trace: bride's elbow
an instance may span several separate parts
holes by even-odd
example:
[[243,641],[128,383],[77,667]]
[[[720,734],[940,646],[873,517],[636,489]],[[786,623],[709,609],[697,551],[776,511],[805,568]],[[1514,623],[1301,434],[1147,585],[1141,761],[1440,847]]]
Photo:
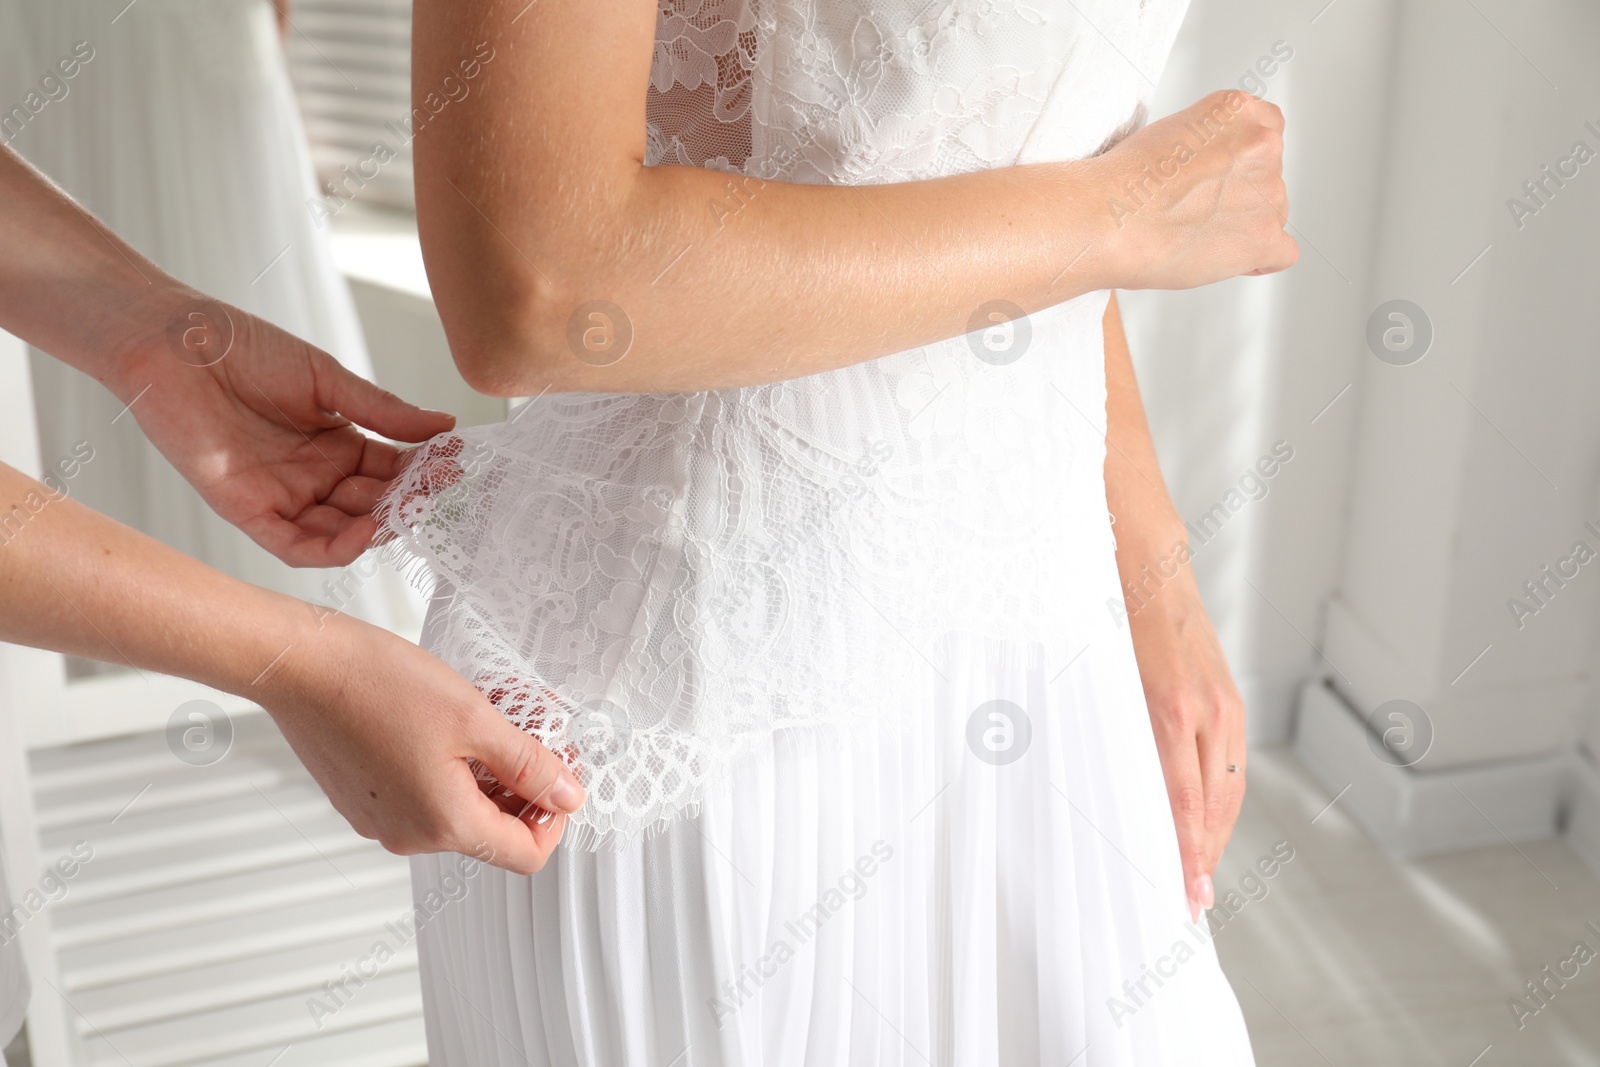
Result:
[[539,377],[537,367],[530,367],[527,362],[507,359],[502,355],[483,354],[473,349],[459,347],[453,350],[454,359],[458,370],[466,384],[478,393],[493,397],[508,398],[529,395],[542,391],[540,387],[532,387],[531,383]]
[[557,300],[531,286],[529,290],[511,299],[504,292],[491,299],[470,298],[439,304],[453,360],[464,381],[477,392],[494,397],[516,397],[571,388],[566,382],[570,372],[564,326],[555,310]]

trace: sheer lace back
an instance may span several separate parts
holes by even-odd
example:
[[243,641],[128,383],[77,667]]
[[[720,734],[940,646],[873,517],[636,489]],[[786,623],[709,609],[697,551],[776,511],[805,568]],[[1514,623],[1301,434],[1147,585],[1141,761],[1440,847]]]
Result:
[[753,3],[748,0],[708,0],[702,3],[669,3],[660,12],[648,97],[649,135],[646,163],[742,169],[752,154],[752,86],[759,39]]
[[[1135,114],[1153,86],[1186,2],[1138,0],[955,0],[867,5],[855,0],[662,0],[649,93],[647,162],[713,167],[761,178],[834,183],[865,183],[912,180],[1017,162],[1031,135],[1044,134],[1052,150],[1039,158],[1074,158],[1104,146],[1104,133]],[[1101,142],[1073,139],[1099,126]],[[1062,119],[1054,127],[1040,122],[1052,108]]]
[[[559,395],[534,399],[507,423],[452,433],[427,444],[379,509],[381,523],[454,592],[431,638],[434,650],[473,680],[508,717],[572,762],[591,791],[568,840],[582,849],[622,844],[694,807],[710,781],[779,732],[808,727],[873,725],[942,678],[941,640],[957,631],[1038,648],[1064,672],[1117,588],[1105,578],[1111,543],[1104,498],[1102,292],[1015,321],[993,308],[974,308],[972,334],[807,378],[736,390],[670,395]],[[649,164],[711,167],[756,179],[854,185],[914,180],[1025,161],[1086,157],[1139,125],[1186,0],[878,0],[663,0],[649,91]]]

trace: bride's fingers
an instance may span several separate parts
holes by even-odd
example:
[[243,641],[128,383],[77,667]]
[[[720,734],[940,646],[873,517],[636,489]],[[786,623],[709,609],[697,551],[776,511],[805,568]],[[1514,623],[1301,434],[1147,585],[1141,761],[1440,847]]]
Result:
[[1238,769],[1227,774],[1227,791],[1222,832],[1216,835],[1217,843],[1217,855],[1213,861],[1213,869],[1230,839],[1240,813],[1246,790],[1247,758],[1247,746],[1245,718],[1242,712],[1235,716],[1227,748],[1227,764]]
[[1163,745],[1161,764],[1168,791],[1178,838],[1185,888],[1191,919],[1197,921],[1202,909],[1209,906],[1210,885],[1209,870],[1206,866],[1207,844],[1205,829],[1205,794],[1196,739],[1192,731],[1184,731]]
[[327,542],[327,554],[330,559],[344,561],[330,565],[344,566],[361,556],[371,544],[376,528],[376,522],[368,516],[347,517],[338,530]]
[[1200,762],[1206,795],[1206,813],[1204,870],[1213,876],[1236,821],[1244,793],[1245,761],[1241,714],[1234,714],[1234,708],[1224,708],[1214,731],[1203,732],[1199,738]]

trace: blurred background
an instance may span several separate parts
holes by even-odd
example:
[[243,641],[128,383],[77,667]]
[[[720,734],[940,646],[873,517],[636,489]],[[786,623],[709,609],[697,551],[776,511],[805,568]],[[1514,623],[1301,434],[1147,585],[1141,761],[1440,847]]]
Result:
[[[1220,873],[1211,924],[1264,1067],[1284,1065],[1600,1065],[1600,706],[1592,686],[1600,545],[1600,6],[1568,0],[1194,0],[1153,110],[1162,115],[1230,85],[1274,100],[1288,115],[1286,168],[1301,262],[1288,273],[1181,293],[1125,293],[1122,302],[1163,469],[1190,532],[1196,569],[1251,715],[1250,795]],[[346,828],[261,714],[204,687],[0,648],[0,841],[17,897],[62,856],[93,855],[16,926],[36,974],[28,1034],[5,1053],[12,1062],[63,1065],[415,1065],[425,1062],[405,866]],[[308,337],[392,390],[475,423],[505,418],[506,403],[470,393],[455,374],[428,294],[409,201],[408,2],[384,0],[0,0],[0,135],[170,271]],[[238,574],[414,634],[420,620],[415,592],[372,558],[339,573],[289,573],[203,511],[104,391],[0,335],[0,455],[37,471],[90,444],[76,496]],[[395,950],[380,968],[359,966],[379,939]]]

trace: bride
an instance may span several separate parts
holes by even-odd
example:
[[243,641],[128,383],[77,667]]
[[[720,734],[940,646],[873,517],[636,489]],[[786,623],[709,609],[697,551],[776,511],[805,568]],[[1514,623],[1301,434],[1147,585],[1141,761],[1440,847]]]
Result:
[[1161,484],[1112,288],[1190,288],[1290,266],[1278,109],[1237,91],[1150,124],[1145,116],[1187,0],[613,0],[415,0],[414,97],[444,96],[462,61],[483,56],[473,93],[415,139],[418,215],[431,284],[461,373],[483,392],[532,398],[507,423],[441,436],[423,449],[379,517],[439,583],[424,640],[582,775],[589,798],[572,820],[527,813],[535,844],[521,875],[483,868],[462,895],[447,856],[413,858],[417,898],[449,897],[419,937],[433,1063],[633,1067],[1251,1064],[1250,1042],[1200,916],[1244,787],[1243,711],[1189,576],[1183,530]]

